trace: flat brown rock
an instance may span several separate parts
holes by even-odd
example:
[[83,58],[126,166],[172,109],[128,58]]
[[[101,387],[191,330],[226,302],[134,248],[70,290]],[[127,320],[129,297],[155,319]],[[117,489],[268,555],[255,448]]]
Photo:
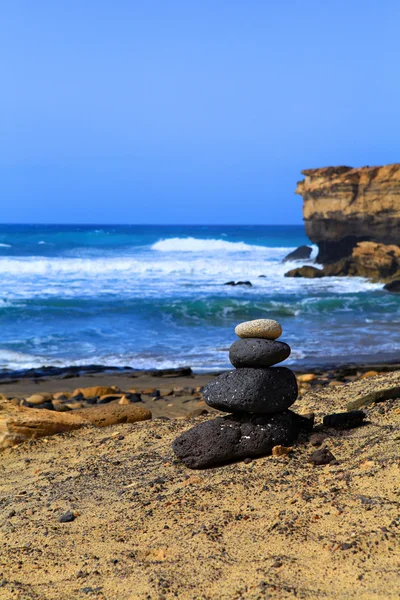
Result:
[[94,386],[92,387],[78,388],[74,390],[72,395],[75,396],[82,394],[86,398],[99,397],[109,395],[114,395],[120,391],[117,387],[113,386]]
[[118,403],[114,404],[107,404],[74,411],[74,414],[76,414],[87,422],[97,427],[103,427],[116,424],[125,423],[134,423],[134,422],[147,420],[152,418],[152,414],[150,410],[142,407],[139,407],[134,404],[122,405]]
[[42,410],[30,408],[22,406],[17,406],[7,401],[2,400],[0,403],[0,449],[15,445],[30,440],[45,436],[49,436],[74,430],[84,426],[87,422],[75,412],[60,412],[42,409]]
[[55,434],[69,432],[87,425],[92,425],[96,427],[103,427],[123,423],[132,423],[152,418],[151,412],[147,409],[133,405],[104,405],[66,412],[61,412],[43,409],[37,409],[14,405],[10,402],[2,400],[0,404],[0,449],[2,449],[45,436],[51,436]]

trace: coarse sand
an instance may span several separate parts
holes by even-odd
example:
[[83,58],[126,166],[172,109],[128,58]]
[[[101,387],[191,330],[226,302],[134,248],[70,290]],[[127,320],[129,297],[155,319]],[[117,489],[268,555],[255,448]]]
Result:
[[[367,423],[362,427],[344,431],[321,429],[322,415],[344,409],[351,398],[351,383],[347,393],[341,384],[301,396],[293,408],[298,412],[315,411],[317,428],[327,436],[323,443],[337,459],[337,464],[314,467],[306,460],[315,449],[307,440],[297,442],[289,456],[263,458],[203,471],[189,471],[174,456],[170,444],[179,433],[213,415],[191,419],[175,417],[99,429],[89,428],[34,441],[2,451],[0,458],[0,600],[78,600],[83,598],[112,600],[195,599],[209,600],[292,599],[377,600],[400,599],[400,397],[366,407]],[[58,522],[63,513],[70,510],[76,518],[69,522]]]

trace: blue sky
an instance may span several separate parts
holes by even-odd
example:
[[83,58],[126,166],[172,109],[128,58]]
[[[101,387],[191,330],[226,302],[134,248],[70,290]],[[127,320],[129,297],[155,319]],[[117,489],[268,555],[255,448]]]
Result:
[[161,1],[4,0],[0,17],[1,86],[0,103],[0,190],[2,222],[85,223],[301,223],[301,198],[293,195],[302,168],[341,164],[357,166],[400,161],[400,77],[400,2],[393,0],[326,0],[287,0],[279,3],[266,0]]

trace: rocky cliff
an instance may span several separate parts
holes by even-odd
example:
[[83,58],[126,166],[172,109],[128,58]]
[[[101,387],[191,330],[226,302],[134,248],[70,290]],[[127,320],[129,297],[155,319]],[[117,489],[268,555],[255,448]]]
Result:
[[296,193],[302,196],[304,201],[303,212],[307,236],[320,247],[317,262],[330,263],[349,255],[359,241],[371,241],[400,246],[400,164],[392,164],[387,166],[354,168],[344,166],[302,170],[305,179],[298,183]]

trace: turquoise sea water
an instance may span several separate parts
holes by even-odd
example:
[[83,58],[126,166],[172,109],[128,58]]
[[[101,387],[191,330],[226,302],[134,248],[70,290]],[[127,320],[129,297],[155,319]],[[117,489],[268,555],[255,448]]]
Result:
[[[292,345],[292,355],[287,364],[312,363],[323,360],[334,363],[350,360],[357,361],[367,356],[380,360],[388,355],[400,357],[400,296],[385,293],[380,284],[372,284],[360,278],[331,278],[312,280],[284,278],[284,273],[296,263],[282,263],[282,258],[300,244],[309,243],[302,226],[76,226],[1,225],[0,230],[0,271],[1,281],[0,304],[0,369],[22,369],[45,365],[62,366],[94,363],[139,368],[161,368],[188,365],[198,371],[227,368],[229,364],[226,350],[235,338],[233,327],[242,320],[266,317],[278,319],[284,328],[282,339]],[[251,280],[252,288],[223,286],[224,282],[231,280]]]

